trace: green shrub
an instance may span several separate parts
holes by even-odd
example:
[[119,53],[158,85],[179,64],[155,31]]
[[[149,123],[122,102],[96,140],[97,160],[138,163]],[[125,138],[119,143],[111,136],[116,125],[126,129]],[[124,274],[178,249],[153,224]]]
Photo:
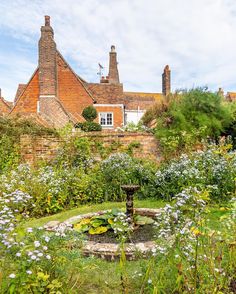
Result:
[[157,125],[155,131],[156,136],[160,141],[164,153],[173,155],[174,151],[178,153],[182,150],[190,150],[203,139],[210,138],[216,140],[233,121],[233,109],[231,104],[224,101],[221,96],[211,92],[206,89],[197,88],[187,91],[183,91],[171,96],[167,107],[156,117]]
[[55,159],[54,159],[52,163],[60,167],[61,166],[75,166],[83,168],[85,168],[89,167],[90,163],[92,160],[92,142],[87,138],[79,138],[75,136],[70,136],[62,143],[57,153],[57,155]]
[[87,107],[83,110],[82,115],[85,119],[86,121],[90,121],[90,122],[94,120],[96,117],[97,119],[97,112],[95,107],[91,105]]
[[106,194],[105,199],[111,201],[117,200],[119,201],[125,199],[124,193],[121,188],[121,185],[128,184],[138,184],[142,186],[141,190],[138,193],[139,197],[142,198],[146,195],[146,191],[150,191],[154,179],[155,171],[150,165],[145,166],[127,154],[125,153],[117,153],[111,155],[101,163],[101,171],[104,177],[104,181],[106,186]]
[[75,126],[75,128],[79,128],[83,131],[87,132],[96,131],[101,131],[102,129],[101,125],[95,122],[89,121],[88,121],[81,123],[77,123]]
[[19,147],[14,141],[14,139],[6,135],[3,135],[0,139],[0,174],[6,170],[13,168],[15,165],[19,163],[20,156],[18,151]]
[[211,201],[214,202],[227,202],[234,196],[235,190],[236,159],[236,152],[226,152],[231,145],[222,146],[212,145],[203,151],[198,151],[188,155],[184,153],[179,159],[173,160],[169,163],[162,166],[156,174],[155,187],[156,197],[170,200],[183,189],[187,188],[190,186],[196,186],[204,189],[208,189]]

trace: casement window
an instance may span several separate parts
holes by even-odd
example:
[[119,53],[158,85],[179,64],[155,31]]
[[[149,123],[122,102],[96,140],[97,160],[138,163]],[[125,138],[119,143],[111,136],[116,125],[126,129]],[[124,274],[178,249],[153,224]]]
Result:
[[99,115],[99,121],[102,127],[103,126],[113,126],[113,113],[111,112],[100,112]]

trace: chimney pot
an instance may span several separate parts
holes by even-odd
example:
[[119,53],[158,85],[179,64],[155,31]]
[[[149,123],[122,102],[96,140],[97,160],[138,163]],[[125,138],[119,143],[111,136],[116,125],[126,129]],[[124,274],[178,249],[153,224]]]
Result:
[[164,71],[169,71],[169,65],[166,65],[164,69]]
[[113,44],[111,47],[111,52],[115,52],[115,46]]
[[50,26],[50,16],[46,15],[45,18],[45,26]]

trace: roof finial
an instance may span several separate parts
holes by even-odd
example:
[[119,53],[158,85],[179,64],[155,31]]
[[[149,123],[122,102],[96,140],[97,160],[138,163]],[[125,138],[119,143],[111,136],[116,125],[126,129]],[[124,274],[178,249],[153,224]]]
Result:
[[45,18],[45,26],[50,26],[50,16],[46,15]]
[[164,69],[164,71],[169,71],[169,65],[166,65]]

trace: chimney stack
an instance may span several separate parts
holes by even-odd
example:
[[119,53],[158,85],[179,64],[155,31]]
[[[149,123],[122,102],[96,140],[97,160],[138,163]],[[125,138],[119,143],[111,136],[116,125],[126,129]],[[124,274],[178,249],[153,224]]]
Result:
[[1,92],[2,92],[0,87],[0,99],[2,96]]
[[39,85],[40,97],[57,97],[57,77],[56,54],[56,44],[54,40],[54,33],[52,28],[50,25],[50,16],[45,16],[45,25],[41,27],[41,37],[39,41]]
[[220,87],[217,93],[219,96],[223,98],[224,96],[224,90]]
[[115,46],[113,44],[111,47],[111,50],[109,54],[110,55],[109,66],[109,75],[108,73],[109,79],[109,83],[115,84],[119,84],[119,74],[117,64],[117,54],[115,50]]
[[171,90],[171,72],[169,68],[169,65],[166,65],[164,69],[164,71],[162,75],[162,92],[164,96],[166,96],[170,94]]

